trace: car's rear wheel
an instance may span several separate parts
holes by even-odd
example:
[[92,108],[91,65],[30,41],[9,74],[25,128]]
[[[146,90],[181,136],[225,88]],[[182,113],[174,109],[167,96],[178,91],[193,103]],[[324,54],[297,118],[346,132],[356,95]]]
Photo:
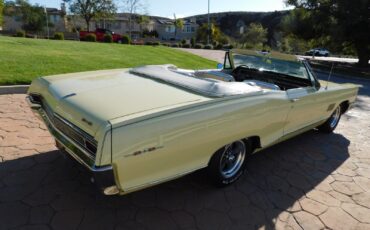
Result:
[[209,175],[216,186],[223,187],[233,183],[240,178],[243,174],[245,170],[245,166],[246,158],[251,152],[251,144],[247,141],[239,140],[234,142],[223,147],[214,154],[209,163],[208,167],[208,171]]
[[340,120],[342,113],[342,111],[341,106],[338,106],[328,120],[323,124],[318,127],[318,130],[325,133],[331,133],[334,131],[338,124]]

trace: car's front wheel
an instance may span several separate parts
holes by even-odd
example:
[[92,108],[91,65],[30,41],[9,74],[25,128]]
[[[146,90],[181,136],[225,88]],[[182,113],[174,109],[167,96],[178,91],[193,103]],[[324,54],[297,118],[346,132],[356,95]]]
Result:
[[209,163],[208,167],[208,171],[209,175],[216,186],[223,187],[233,183],[240,178],[243,174],[245,170],[245,166],[246,158],[251,152],[251,144],[247,141],[239,140],[234,142],[223,147],[214,154]]
[[318,130],[325,133],[331,133],[334,131],[338,124],[340,120],[342,113],[342,111],[341,106],[338,106],[328,120],[323,124],[318,127]]

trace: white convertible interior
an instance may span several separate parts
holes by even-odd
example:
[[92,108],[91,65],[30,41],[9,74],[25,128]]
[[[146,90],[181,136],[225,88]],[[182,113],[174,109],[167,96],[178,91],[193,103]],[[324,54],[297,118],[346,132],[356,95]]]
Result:
[[184,88],[211,97],[222,97],[246,94],[257,94],[262,93],[263,89],[279,90],[279,87],[273,84],[268,83],[256,80],[249,80],[241,82],[236,82],[233,76],[217,70],[207,70],[195,71],[182,69],[178,69],[176,66],[170,65],[151,65],[147,66],[139,67],[130,70],[130,73],[144,77],[165,82],[169,84]]

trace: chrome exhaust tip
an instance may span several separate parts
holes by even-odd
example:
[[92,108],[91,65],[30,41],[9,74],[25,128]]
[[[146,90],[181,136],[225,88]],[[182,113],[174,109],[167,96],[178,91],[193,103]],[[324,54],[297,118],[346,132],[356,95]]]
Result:
[[106,195],[109,196],[118,195],[120,192],[117,186],[115,185],[113,186],[109,186],[111,187],[104,188],[103,192],[105,196]]

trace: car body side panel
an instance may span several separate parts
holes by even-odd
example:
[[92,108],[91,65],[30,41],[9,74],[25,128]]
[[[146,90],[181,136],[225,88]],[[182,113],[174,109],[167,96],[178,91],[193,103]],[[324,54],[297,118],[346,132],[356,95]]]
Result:
[[[327,120],[335,109],[342,103],[346,101],[349,103],[353,103],[356,97],[358,89],[356,85],[346,84],[342,85],[331,83],[326,90],[326,82],[322,82],[322,87],[318,90],[313,88],[297,89],[291,90],[298,92],[297,94],[287,91],[288,97],[292,102],[292,108],[288,116],[287,124],[284,130],[284,135],[288,135],[318,122]],[[298,99],[295,102],[294,99]]]
[[303,128],[320,120],[323,112],[320,108],[320,104],[318,103],[317,90],[311,87],[306,88],[302,88],[292,89],[287,91],[287,95],[291,103],[291,109],[288,116],[286,125],[284,128],[284,136],[295,131]]
[[[235,140],[253,136],[260,136],[262,148],[266,147],[281,140],[286,139],[283,134],[284,126],[298,117],[288,116],[293,104],[288,98],[286,92],[276,91],[265,95],[235,99],[219,102],[215,102],[142,121],[120,127],[116,124],[113,130],[113,154],[112,158],[116,171],[118,185],[124,193],[133,191],[172,179],[195,170],[206,167],[213,153],[223,146]],[[290,137],[300,133],[307,127],[312,128],[325,121],[333,113],[327,108],[331,104],[339,105],[343,101],[353,102],[357,93],[357,86],[351,85],[332,85],[327,90],[323,88],[316,92],[314,100],[317,104],[311,115],[315,116],[312,122],[308,123],[303,127],[297,127],[285,136]]]
[[158,183],[183,174],[205,167],[216,150],[232,141],[255,135],[260,136],[263,146],[278,140],[282,136],[286,118],[291,103],[286,100],[284,92],[276,92],[275,94],[241,98],[192,108],[136,123],[113,129],[113,164],[116,165],[119,187],[125,192],[135,190],[139,187],[144,187],[154,183]]

